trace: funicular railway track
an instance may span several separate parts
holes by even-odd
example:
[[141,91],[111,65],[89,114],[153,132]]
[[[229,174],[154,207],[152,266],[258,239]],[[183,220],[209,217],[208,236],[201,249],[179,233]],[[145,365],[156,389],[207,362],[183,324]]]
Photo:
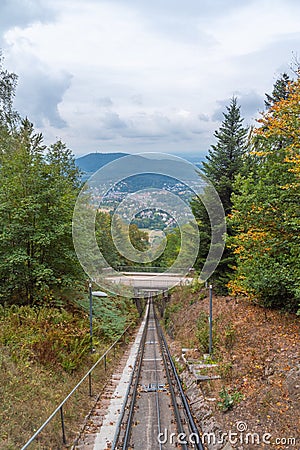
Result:
[[147,306],[145,325],[130,383],[120,416],[116,434],[112,448],[117,450],[121,449],[150,450],[161,449],[165,450],[177,448],[203,450],[203,445],[181,385],[165,339],[156,314],[153,300],[150,299]]

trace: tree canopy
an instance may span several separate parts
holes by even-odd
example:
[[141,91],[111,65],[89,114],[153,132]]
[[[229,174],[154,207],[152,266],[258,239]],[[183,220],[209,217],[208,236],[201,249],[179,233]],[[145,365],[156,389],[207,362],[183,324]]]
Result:
[[[245,171],[246,164],[246,160],[245,156],[247,147],[247,128],[243,127],[240,109],[236,97],[233,97],[226,109],[223,121],[219,129],[215,131],[216,144],[212,145],[205,162],[204,161],[202,171],[214,186],[219,196],[224,208],[226,217],[231,213],[232,204],[231,197],[234,190],[234,181],[237,174]],[[203,265],[208,253],[211,241],[211,228],[210,219],[203,203],[199,198],[194,198],[191,203],[194,214],[199,224],[200,242],[199,256],[195,267],[198,269]],[[217,288],[221,292],[226,292],[226,287],[234,260],[233,252],[226,246],[222,258],[212,277]],[[208,186],[203,195],[211,196],[210,189]],[[228,227],[227,232],[230,236],[232,233],[230,227]]]
[[300,300],[300,267],[299,263],[300,251],[300,120],[300,78],[288,83],[286,95],[274,102],[259,120],[260,127],[255,128],[251,155],[256,160],[256,169],[247,177],[240,176],[236,182],[237,194],[233,195],[232,225],[237,233],[232,240],[234,252],[238,257],[236,272],[230,286],[233,292],[245,293],[255,298],[264,305],[296,310]]
[[43,298],[48,295],[53,287],[71,285],[79,274],[79,268],[73,246],[71,231],[72,216],[74,204],[80,187],[79,174],[70,151],[63,143],[59,141],[49,147],[44,147],[42,135],[34,133],[33,125],[25,118],[18,131],[8,137],[10,145],[0,156],[0,212],[1,216],[0,233],[0,294],[2,301],[12,301],[20,303],[32,303]]
[[48,147],[44,145],[42,135],[35,132],[33,125],[27,118],[21,119],[13,109],[13,100],[15,92],[17,77],[3,69],[1,64],[0,69],[0,234],[0,302],[5,303],[32,303],[49,298],[53,289],[71,286],[82,274],[73,246],[72,237],[72,217],[74,204],[81,184],[79,172],[75,165],[74,157],[65,144],[59,141]]

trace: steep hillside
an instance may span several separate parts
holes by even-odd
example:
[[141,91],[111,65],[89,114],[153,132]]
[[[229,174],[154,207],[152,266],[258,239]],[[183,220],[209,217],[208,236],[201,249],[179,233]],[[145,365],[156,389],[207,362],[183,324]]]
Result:
[[[213,296],[213,338],[214,350],[212,358],[206,360],[213,365],[198,369],[198,375],[204,379],[200,384],[202,392],[211,408],[213,414],[224,432],[237,432],[238,423],[243,423],[244,431],[260,434],[260,440],[265,432],[271,434],[270,440],[277,449],[286,449],[299,448],[299,442],[294,445],[292,440],[288,444],[288,439],[299,438],[299,419],[300,399],[299,395],[300,373],[299,359],[300,355],[299,337],[300,333],[300,324],[297,316],[279,311],[265,309],[247,302],[247,300]],[[208,353],[208,321],[209,301],[206,290],[192,293],[190,289],[182,288],[174,292],[165,312],[165,325],[171,336],[170,343],[181,371],[185,365],[181,357],[182,348],[198,349],[184,353],[187,360],[196,367],[203,361],[203,353]],[[259,445],[254,444],[234,447],[252,450],[265,448],[261,440]],[[221,378],[203,381],[210,376],[216,376]]]
[[[86,311],[70,303],[67,309],[50,306],[38,307],[22,306],[0,307],[0,396],[1,400],[0,419],[0,449],[5,450],[13,450],[21,448],[57,407],[65,397],[81,379],[87,371],[129,324],[137,319],[137,311],[129,299],[116,298],[107,300],[101,307],[95,305],[93,325],[93,344],[96,352],[90,353],[89,315]],[[76,393],[69,399],[64,408],[67,442],[73,442],[85,416],[92,407],[98,394],[102,389],[105,378],[109,376],[122,354],[125,347],[121,346],[113,353],[108,355],[106,373],[102,364],[98,365],[92,375],[93,397],[89,396],[88,381],[85,381]],[[35,449],[54,449],[68,448],[62,446],[61,429],[59,418],[55,418],[45,429],[39,437],[38,442],[29,447]],[[88,300],[82,298],[81,303],[88,308]]]

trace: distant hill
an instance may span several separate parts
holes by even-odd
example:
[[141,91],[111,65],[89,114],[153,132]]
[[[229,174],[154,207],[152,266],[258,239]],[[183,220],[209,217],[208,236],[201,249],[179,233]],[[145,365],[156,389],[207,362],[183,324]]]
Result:
[[206,154],[202,152],[199,152],[199,154],[191,153],[179,153],[173,154],[190,162],[199,168],[202,168],[202,165],[203,161],[206,161]]
[[[90,175],[105,165],[117,159],[128,155],[128,153],[117,152],[115,153],[91,153],[76,159],[76,164],[84,173],[88,173]],[[201,168],[202,163],[206,158],[203,156],[197,157],[199,156],[179,154],[178,156],[183,158]]]
[[[180,180],[191,180],[191,171],[189,165],[183,163],[175,157],[173,161],[158,154],[158,158],[150,159],[139,154],[132,155],[121,153],[91,153],[76,159],[76,164],[83,173],[82,179],[85,183],[93,174],[103,167],[107,165],[104,172],[101,172],[101,181],[112,180],[117,172],[121,180],[124,176],[124,189],[129,192],[149,187],[157,188],[161,188],[165,185],[172,186],[176,184],[178,176]],[[145,173],[145,168],[149,167],[149,174]],[[121,158],[130,156],[130,159],[125,158],[123,163]],[[93,182],[97,183],[99,179],[95,178]],[[112,166],[109,163],[116,161]],[[197,163],[195,167],[199,167]],[[174,179],[170,178],[174,176]]]
[[76,161],[77,166],[85,173],[92,174],[105,165],[121,157],[129,155],[125,153],[91,153],[84,156],[77,158]]

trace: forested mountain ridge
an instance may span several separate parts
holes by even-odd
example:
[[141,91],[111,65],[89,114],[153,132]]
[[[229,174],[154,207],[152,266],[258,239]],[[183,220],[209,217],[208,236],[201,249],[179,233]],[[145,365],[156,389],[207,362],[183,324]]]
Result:
[[80,157],[76,158],[76,165],[82,172],[90,174],[94,173],[102,167],[111,162],[117,159],[128,155],[127,153],[123,153],[119,152],[115,153],[101,153],[95,152],[97,153],[90,153]]

